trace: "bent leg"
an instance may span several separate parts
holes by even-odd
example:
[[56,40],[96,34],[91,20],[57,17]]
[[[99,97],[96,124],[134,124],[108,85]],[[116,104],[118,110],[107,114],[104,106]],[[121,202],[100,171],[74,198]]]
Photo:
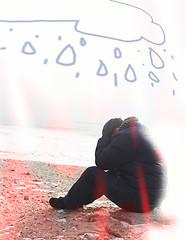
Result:
[[126,189],[128,189],[124,185],[123,181],[113,175],[109,172],[104,172],[103,170],[96,167],[88,167],[81,176],[69,191],[64,200],[66,207],[72,209],[79,208],[90,203],[104,195],[110,200],[120,207],[130,211],[136,211],[137,208],[134,197],[130,195]]
[[105,192],[104,182],[106,178],[106,173],[102,170],[96,167],[90,167],[85,170],[81,176],[71,188],[68,193],[64,199],[64,202],[67,208],[72,208],[70,209],[78,208],[93,202],[96,199],[102,196]]
[[112,176],[111,174],[107,173],[106,179],[108,180],[107,182],[105,196],[110,200],[116,204],[116,205],[125,210],[128,211],[140,212],[140,204],[138,199],[136,199],[134,195],[129,191],[128,186],[125,186],[123,179],[118,178],[120,177]]
[[142,212],[141,204],[139,198],[134,196],[130,193],[127,185],[126,187],[123,179],[111,174],[110,172],[103,172],[105,171],[96,167],[88,167],[83,173],[73,186],[71,188],[68,193],[64,198],[54,199],[50,199],[50,205],[55,208],[59,209],[63,208],[72,209],[76,209],[93,202],[95,200],[103,195],[104,195],[110,200],[120,207],[128,211]]

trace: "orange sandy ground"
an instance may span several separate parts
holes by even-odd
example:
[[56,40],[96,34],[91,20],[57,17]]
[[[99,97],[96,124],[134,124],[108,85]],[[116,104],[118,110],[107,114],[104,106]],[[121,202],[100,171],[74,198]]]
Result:
[[[98,203],[92,204],[76,211],[70,211],[64,210],[56,211],[49,206],[48,201],[51,196],[58,196],[59,193],[65,193],[72,185],[85,168],[64,166],[56,166],[44,163],[34,162],[25,162],[9,159],[0,161],[0,169],[1,173],[0,180],[0,240],[6,240],[21,239],[25,240],[36,239],[38,240],[47,239],[116,239],[133,240],[138,239],[147,240],[149,228],[154,227],[161,230],[166,229],[171,227],[171,219],[158,214],[148,215],[146,216],[141,214],[127,213],[114,205],[108,202],[106,198],[102,197]],[[146,217],[150,220],[146,224]]]

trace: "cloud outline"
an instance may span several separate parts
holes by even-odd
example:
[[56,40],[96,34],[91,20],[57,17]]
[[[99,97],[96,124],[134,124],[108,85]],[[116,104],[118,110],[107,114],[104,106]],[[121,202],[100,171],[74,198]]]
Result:
[[0,18],[0,22],[15,23],[27,23],[46,22],[53,22],[55,23],[60,22],[64,23],[65,22],[69,23],[70,22],[74,22],[74,30],[79,33],[85,35],[109,39],[118,41],[131,43],[134,42],[138,42],[142,40],[144,40],[155,45],[163,45],[166,41],[165,33],[164,30],[161,25],[155,22],[154,21],[153,17],[146,11],[143,9],[133,5],[127,3],[121,2],[117,0],[108,0],[111,2],[120,4],[134,8],[140,11],[141,11],[149,16],[151,20],[151,23],[159,27],[162,32],[163,38],[163,40],[162,41],[158,43],[150,40],[144,37],[145,36],[140,36],[139,38],[131,40],[127,40],[119,38],[111,37],[112,36],[97,35],[99,34],[85,32],[79,29],[79,25],[80,21],[79,19],[77,20],[74,19],[68,20],[63,19],[59,20],[49,20],[45,19],[35,20],[1,20]]
[[109,0],[110,2],[122,4],[127,6],[132,7],[138,10],[143,12],[149,16],[151,20],[151,23],[158,26],[161,30],[163,34],[163,41],[161,43],[157,43],[149,40],[143,36],[140,37],[140,38],[133,40],[127,40],[111,37],[100,35],[95,34],[91,33],[87,33],[80,30],[78,30],[78,25],[80,22],[80,20],[77,20],[75,26],[75,31],[79,32],[79,33],[88,35],[92,36],[105,38],[109,39],[114,40],[125,42],[137,42],[142,40],[143,39],[148,42],[156,45],[163,45],[166,41],[165,33],[161,25],[155,22],[154,21],[153,17],[146,11],[141,8],[138,7],[127,3],[116,1],[118,0]]

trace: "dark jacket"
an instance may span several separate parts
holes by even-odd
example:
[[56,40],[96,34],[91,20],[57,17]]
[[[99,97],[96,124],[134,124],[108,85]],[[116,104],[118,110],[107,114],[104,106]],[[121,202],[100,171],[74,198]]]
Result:
[[141,192],[145,186],[150,202],[156,203],[164,191],[165,188],[164,183],[165,178],[164,169],[161,163],[160,164],[161,160],[157,152],[151,142],[147,138],[144,133],[140,124],[137,124],[133,127],[129,127],[112,136],[112,140],[108,137],[104,136],[98,140],[95,155],[95,162],[97,167],[105,170],[109,170],[112,174],[118,177],[122,178],[122,185],[125,190],[130,194],[136,198],[139,198]]

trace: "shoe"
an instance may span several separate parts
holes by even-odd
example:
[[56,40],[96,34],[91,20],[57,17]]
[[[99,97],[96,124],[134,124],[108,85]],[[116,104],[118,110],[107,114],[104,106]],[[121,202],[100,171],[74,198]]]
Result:
[[64,202],[64,198],[62,197],[58,197],[60,198],[52,198],[49,200],[49,204],[55,209],[66,209],[65,203]]

